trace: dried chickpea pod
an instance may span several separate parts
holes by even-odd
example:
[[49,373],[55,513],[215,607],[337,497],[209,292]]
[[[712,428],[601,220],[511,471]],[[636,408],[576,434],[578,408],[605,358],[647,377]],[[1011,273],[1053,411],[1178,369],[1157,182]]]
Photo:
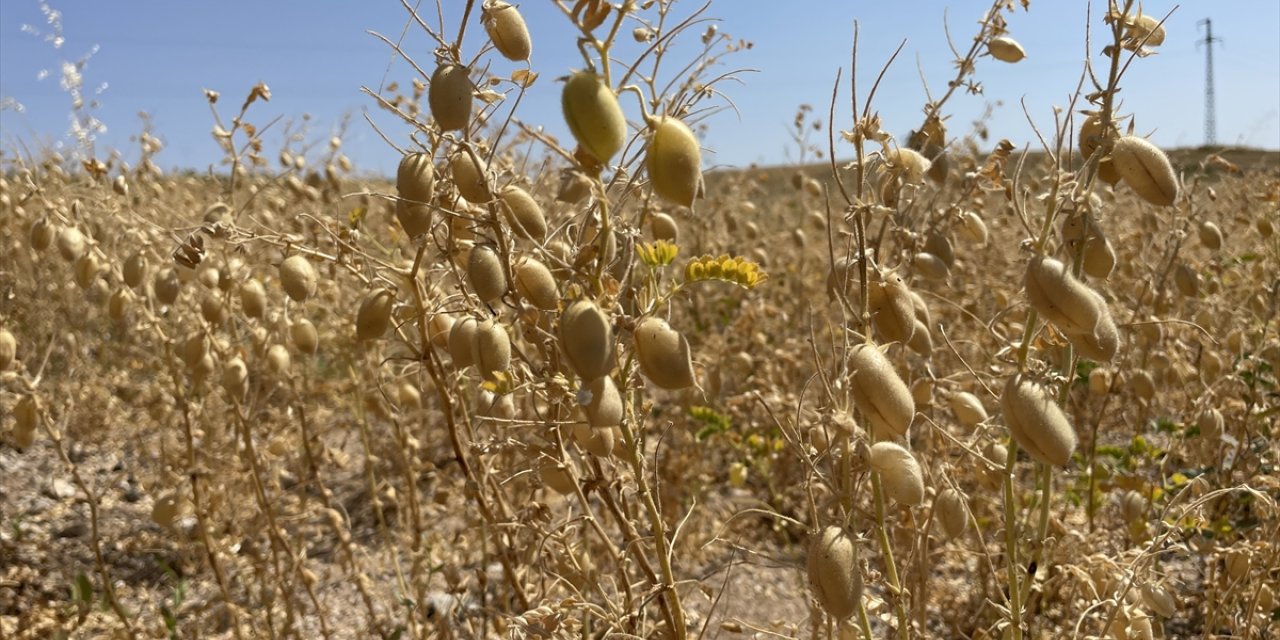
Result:
[[152,522],[164,528],[171,528],[176,524],[181,513],[181,502],[176,491],[168,491],[155,498],[150,515]]
[[585,384],[580,392],[578,400],[590,426],[594,428],[611,428],[619,425],[623,417],[623,405],[621,396],[615,384],[610,376],[604,375]]
[[916,353],[926,358],[931,355],[933,348],[933,342],[931,334],[928,327],[918,318],[913,321],[913,330],[907,344],[910,349]]
[[501,190],[498,197],[500,207],[513,231],[517,236],[539,242],[545,241],[548,230],[546,221],[542,208],[534,198],[520,186],[510,185]]
[[566,83],[562,95],[563,114],[571,132],[581,148],[601,164],[606,164],[624,145],[626,138],[626,121],[614,90],[605,84],[602,77],[591,71],[580,71],[573,74]]
[[482,21],[487,34],[497,50],[506,58],[513,61],[527,61],[531,53],[531,38],[523,17],[515,7],[508,3],[500,0],[488,0],[482,7]]
[[484,203],[493,199],[493,194],[489,187],[487,174],[488,168],[484,160],[477,155],[473,158],[472,153],[464,149],[460,149],[450,160],[450,168],[455,186],[462,197],[473,203]]
[[1077,438],[1074,430],[1052,395],[1044,388],[1021,374],[1011,376],[1004,389],[1001,398],[1002,415],[1015,441],[1035,460],[1049,465],[1062,467],[1068,464],[1077,444]]
[[574,439],[580,447],[592,455],[603,458],[609,457],[613,452],[617,439],[616,428],[599,428],[593,427],[588,424],[575,424],[573,430]]
[[539,475],[545,486],[562,495],[568,495],[573,493],[576,487],[571,471],[563,464],[548,460],[539,466]]
[[1223,234],[1218,225],[1211,221],[1203,221],[1198,227],[1198,237],[1201,245],[1212,251],[1216,251],[1221,248],[1223,240]]
[[1116,265],[1117,258],[1114,248],[1104,234],[1101,228],[1089,214],[1077,212],[1064,218],[1062,234],[1067,244],[1067,250],[1074,262],[1082,251],[1083,271],[1090,276],[1102,279],[1108,278]]
[[100,263],[95,253],[89,251],[76,260],[74,266],[74,279],[77,285],[82,289],[87,289],[93,284],[96,279],[100,269]]
[[1142,519],[1145,515],[1147,506],[1145,497],[1140,493],[1134,490],[1130,490],[1121,495],[1119,503],[1122,520],[1126,523],[1133,523]]
[[1106,308],[1088,287],[1075,278],[1065,264],[1048,256],[1036,255],[1028,265],[1024,281],[1025,290],[1032,307],[1064,333],[1075,333],[1092,334]]
[[84,235],[77,229],[73,227],[65,227],[57,236],[57,248],[62,258],[68,262],[74,262],[80,259],[85,254],[88,249],[88,242]]
[[356,320],[356,329],[357,339],[363,341],[381,338],[390,326],[392,308],[395,300],[395,294],[389,290],[382,288],[377,288],[368,293],[363,300],[358,310]]
[[674,117],[667,116],[657,119],[653,124],[653,130],[646,153],[646,165],[654,192],[663,198],[681,206],[690,207],[703,188],[699,142],[688,126]]
[[991,55],[998,60],[1009,63],[1015,63],[1025,58],[1026,54],[1025,51],[1019,43],[1010,37],[1006,36],[999,36],[988,40],[988,50]]
[[248,369],[242,358],[234,357],[225,364],[222,373],[222,385],[230,397],[237,402],[248,393]]
[[532,258],[524,258],[516,267],[514,275],[516,289],[520,295],[532,305],[542,310],[553,311],[559,307],[560,297],[555,278],[547,267],[542,263]]
[[1133,392],[1135,396],[1143,400],[1149,401],[1153,399],[1155,394],[1155,380],[1149,372],[1142,370],[1136,370],[1131,373],[1128,380],[1129,389]]
[[607,375],[612,368],[614,351],[611,322],[608,317],[592,300],[580,299],[569,305],[561,314],[558,335],[559,344],[573,370],[584,380],[593,380]]
[[[1104,129],[1100,114],[1096,113],[1090,113],[1080,126],[1078,147],[1081,154],[1085,159],[1091,158],[1101,145],[1105,137],[1116,138],[1117,134],[1114,125]],[[1114,185],[1118,183],[1121,177],[1111,159],[1106,157],[1099,159],[1096,172],[1097,178],[1109,184]]]
[[261,282],[254,277],[242,283],[238,291],[242,310],[247,317],[259,319],[264,319],[267,301],[265,288]]
[[1174,279],[1175,285],[1180,294],[1189,298],[1194,298],[1199,295],[1200,285],[1200,276],[1191,268],[1185,263],[1180,263],[1174,270]]
[[312,322],[304,317],[292,323],[290,327],[290,336],[295,346],[302,352],[308,354],[314,354],[318,351],[319,341],[318,331]]
[[[876,282],[869,282],[868,302],[875,326],[886,341],[908,343],[915,329],[915,309],[909,290],[901,277],[894,273],[890,272],[882,275]],[[853,277],[859,277],[854,274],[849,274]]]
[[448,347],[455,368],[460,370],[474,363],[474,353],[472,348],[475,341],[475,337],[479,322],[475,318],[467,317],[453,323],[449,334]]
[[909,389],[888,360],[876,346],[869,344],[859,344],[851,350],[849,367],[852,372],[852,391],[856,406],[866,415],[872,426],[872,432],[878,439],[904,436],[915,414],[915,406]]
[[1177,614],[1177,600],[1171,591],[1162,585],[1144,584],[1141,589],[1141,595],[1143,603],[1158,615],[1164,618],[1171,618]]
[[223,303],[220,297],[214,294],[207,294],[202,298],[200,307],[202,316],[212,327],[218,327],[225,323],[228,315],[227,308]]
[[431,114],[442,131],[459,130],[463,129],[470,123],[472,107],[472,89],[467,68],[456,64],[448,63],[438,66],[432,76],[428,92],[428,100]]
[[1179,196],[1179,183],[1171,163],[1163,151],[1145,139],[1132,135],[1124,136],[1117,140],[1112,150],[1111,159],[1116,169],[1126,184],[1143,199],[1153,204],[1161,206],[1172,206]]
[[6,371],[16,358],[16,339],[14,335],[6,329],[0,329],[0,372]]
[[122,277],[126,285],[130,288],[137,288],[142,284],[146,277],[148,270],[148,261],[146,256],[143,252],[139,251],[130,256],[125,262],[122,267]]
[[807,554],[806,568],[812,594],[824,611],[834,619],[843,621],[852,617],[862,596],[863,582],[854,538],[842,528],[837,526],[830,526],[812,534]]
[[496,394],[486,389],[482,389],[477,395],[476,404],[476,412],[478,416],[493,420],[509,421],[515,419],[516,411],[513,394]]
[[676,221],[668,214],[659,212],[652,215],[650,219],[650,229],[651,237],[655,240],[665,240],[674,243],[678,242],[679,236],[679,227]]
[[984,406],[978,397],[971,393],[962,391],[952,393],[947,396],[948,404],[959,423],[963,426],[970,429],[988,419],[988,414]]
[[316,270],[307,258],[301,255],[294,255],[285,259],[279,266],[279,275],[282,287],[288,296],[295,301],[303,302],[315,293],[318,281]]
[[273,344],[266,350],[266,358],[268,371],[275,375],[280,376],[286,375],[291,367],[291,357],[286,347],[280,344]]
[[57,228],[46,218],[41,218],[32,223],[28,237],[30,247],[38,252],[44,251],[52,244],[57,234]]
[[1066,333],[1067,340],[1078,350],[1081,357],[1098,362],[1108,362],[1114,359],[1119,349],[1119,332],[1110,313],[1106,311],[1105,302],[1098,296],[1104,311],[1092,333]]
[[676,390],[694,386],[695,382],[688,342],[681,334],[670,328],[664,320],[650,316],[640,321],[633,332],[636,355],[645,377],[659,387],[670,390]]
[[435,173],[431,155],[427,153],[411,152],[403,156],[397,168],[396,185],[399,196],[403,199],[421,203],[429,203],[433,196]]
[[966,211],[961,214],[961,228],[968,239],[980,246],[985,246],[988,240],[989,232],[987,225],[980,215],[972,211]]
[[13,434],[14,442],[19,449],[26,449],[32,446],[41,415],[41,408],[39,400],[33,395],[27,395],[20,398],[13,408],[15,423]]
[[433,224],[433,217],[431,205],[415,203],[401,200],[395,203],[395,213],[397,221],[401,228],[408,237],[415,238],[430,232]]
[[912,258],[912,270],[924,279],[933,280],[945,280],[949,275],[949,270],[945,262],[939,257],[931,253],[925,252],[918,252]]
[[181,287],[181,283],[177,272],[173,268],[168,268],[157,273],[153,281],[153,291],[157,300],[164,305],[172,305],[177,299],[179,295]]
[[922,471],[914,456],[902,446],[890,441],[882,441],[872,445],[870,449],[870,467],[880,474],[886,496],[897,503],[909,506],[919,505],[923,502],[925,490]]
[[485,303],[491,303],[499,299],[506,293],[508,285],[501,259],[493,248],[487,245],[477,245],[471,249],[466,271],[468,282],[477,296]]
[[941,528],[948,538],[956,538],[962,535],[967,528],[968,518],[964,496],[954,489],[948,488],[939,493],[933,502],[933,513]]
[[908,184],[922,184],[925,175],[931,167],[931,162],[916,150],[902,147],[897,147],[884,152],[885,171],[884,176],[904,179]]
[[473,363],[484,378],[490,380],[497,380],[497,374],[506,372],[510,368],[511,362],[511,346],[509,336],[505,328],[494,320],[490,319],[478,325],[475,330],[471,347],[472,354],[471,358]]
[[917,407],[929,407],[932,403],[935,384],[932,379],[925,377],[921,377],[913,381],[910,386],[911,393],[913,401]]

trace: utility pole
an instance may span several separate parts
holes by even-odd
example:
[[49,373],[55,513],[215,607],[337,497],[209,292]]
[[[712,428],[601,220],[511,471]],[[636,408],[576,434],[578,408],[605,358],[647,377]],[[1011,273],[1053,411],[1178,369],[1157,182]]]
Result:
[[1216,145],[1216,122],[1213,65],[1212,51],[1214,42],[1221,43],[1221,38],[1214,38],[1212,31],[1212,22],[1210,18],[1201,19],[1197,24],[1205,26],[1205,35],[1204,39],[1197,41],[1197,46],[1204,43],[1206,54],[1205,95],[1204,116],[1205,145]]

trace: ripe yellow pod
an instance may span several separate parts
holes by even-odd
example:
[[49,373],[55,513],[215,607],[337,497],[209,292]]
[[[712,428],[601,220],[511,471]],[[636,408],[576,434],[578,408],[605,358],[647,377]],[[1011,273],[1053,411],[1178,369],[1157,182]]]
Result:
[[948,538],[955,538],[961,536],[967,528],[968,518],[964,496],[954,489],[948,488],[938,494],[933,503],[933,513],[942,530]]
[[913,330],[907,345],[911,350],[924,357],[928,357],[932,354],[933,344],[931,334],[927,325],[926,325],[918,318],[913,321]]
[[606,458],[612,454],[618,437],[618,428],[598,428],[592,427],[588,424],[575,424],[573,430],[574,439],[582,449],[597,457]]
[[676,221],[669,214],[659,212],[652,214],[650,221],[650,229],[651,235],[654,240],[665,240],[674,243],[678,242],[679,234],[679,227]]
[[922,278],[930,280],[945,280],[949,275],[949,269],[943,260],[939,257],[931,253],[925,252],[917,252],[912,259],[912,270]]
[[395,213],[397,221],[402,229],[408,237],[415,238],[430,232],[433,222],[433,213],[431,205],[412,202],[402,200],[395,203]]
[[86,253],[88,246],[87,240],[79,230],[73,227],[65,227],[57,236],[57,247],[60,255],[68,262],[74,262],[78,260]]
[[177,300],[181,287],[181,283],[177,273],[173,268],[168,268],[157,273],[153,281],[153,291],[157,300],[164,305],[171,305]]
[[467,267],[467,280],[476,294],[484,303],[490,303],[500,298],[506,293],[508,285],[500,256],[489,245],[477,245],[471,249]]
[[1016,63],[1023,59],[1026,55],[1025,51],[1019,43],[1010,37],[1006,36],[999,36],[988,40],[988,50],[991,55],[998,60],[1009,63]]
[[548,229],[543,210],[536,200],[520,186],[510,185],[501,190],[499,194],[499,204],[513,231],[517,236],[527,239],[531,239],[541,242],[545,241]]
[[612,368],[614,353],[611,322],[602,310],[590,299],[580,299],[569,305],[561,315],[558,334],[559,344],[573,370],[584,380],[592,380],[607,375]]
[[428,101],[432,116],[442,131],[459,130],[464,129],[471,119],[472,103],[472,89],[467,68],[456,64],[447,63],[439,66],[433,74],[428,92]]
[[1131,371],[1128,381],[1129,388],[1137,398],[1147,401],[1153,400],[1155,393],[1155,382],[1153,377],[1148,371],[1142,370]]
[[428,322],[428,338],[435,347],[440,348],[448,348],[449,337],[454,323],[454,318],[448,314],[444,313],[434,313]]
[[252,278],[241,284],[238,291],[241,307],[245,315],[251,318],[262,319],[265,315],[267,301],[265,288],[257,278]]
[[307,258],[301,255],[294,255],[285,259],[279,266],[279,275],[283,289],[290,298],[298,302],[303,302],[315,292],[318,281],[316,270]]
[[127,259],[122,267],[122,277],[126,285],[130,288],[136,288],[141,285],[147,275],[148,267],[148,261],[146,255],[140,251],[135,253]]
[[413,152],[405,155],[399,164],[397,171],[396,185],[399,196],[403,199],[421,203],[430,202],[433,194],[434,180],[434,168],[431,155],[426,153]]
[[88,289],[96,279],[99,272],[100,264],[96,254],[89,250],[76,261],[74,265],[74,279],[77,285],[83,289]]
[[1035,460],[1050,465],[1062,467],[1068,464],[1077,444],[1076,434],[1051,393],[1020,373],[1009,378],[1001,397],[1002,414],[1015,441]]
[[291,357],[286,347],[280,344],[274,344],[267,348],[266,355],[267,367],[269,372],[278,376],[282,376],[287,374],[291,366]]
[[1029,302],[1035,310],[1065,333],[1092,334],[1105,310],[1105,305],[1100,305],[1099,300],[1087,286],[1076,279],[1065,264],[1048,256],[1038,255],[1030,261],[1025,275],[1024,286]]
[[646,156],[646,164],[653,189],[661,197],[681,206],[691,207],[702,187],[700,147],[697,139],[687,125],[675,117],[666,116],[657,120],[650,138]]
[[478,325],[475,330],[472,345],[472,360],[478,370],[485,379],[493,380],[497,378],[496,374],[505,372],[510,368],[511,360],[511,348],[509,336],[505,328],[494,320],[490,319]]
[[900,504],[911,506],[919,505],[923,502],[925,490],[921,468],[912,454],[902,446],[890,441],[880,441],[870,447],[870,467],[880,474],[885,494],[888,498]]
[[1082,357],[1099,362],[1109,362],[1117,355],[1119,347],[1119,332],[1109,312],[1105,308],[1105,304],[1098,295],[1099,304],[1103,306],[1104,311],[1092,333],[1066,333],[1067,339],[1078,351]]
[[980,399],[973,394],[965,391],[950,393],[947,398],[948,404],[959,423],[965,427],[971,429],[982,422],[988,419],[988,414]]
[[460,370],[474,363],[474,353],[472,348],[475,341],[475,336],[479,323],[475,318],[466,317],[454,322],[449,333],[448,348],[453,361],[454,367]]
[[1211,439],[1218,439],[1223,434],[1225,426],[1225,419],[1221,412],[1216,408],[1209,408],[1200,412],[1197,417],[1196,422],[1200,437]]
[[245,396],[248,390],[248,369],[242,358],[234,357],[225,364],[222,374],[222,383],[225,390],[233,400],[238,401]]
[[57,233],[56,227],[46,218],[41,218],[32,223],[29,235],[29,243],[32,249],[38,252],[43,251],[52,244]]
[[[900,276],[890,272],[869,283],[868,302],[875,326],[885,341],[909,343],[916,327],[915,307],[909,290]],[[857,273],[850,273],[849,277],[856,279],[860,277]]]
[[1120,496],[1119,503],[1122,521],[1126,523],[1133,523],[1139,521],[1145,516],[1147,505],[1146,498],[1140,493],[1133,490],[1128,490]]
[[968,239],[981,246],[986,245],[989,235],[988,228],[981,216],[973,211],[966,211],[961,214],[961,228]]
[[391,313],[395,298],[395,294],[389,290],[382,288],[376,288],[365,296],[358,310],[356,320],[356,332],[358,340],[374,340],[382,337],[390,326]]
[[852,348],[849,360],[849,367],[852,372],[852,391],[856,406],[866,415],[872,426],[873,433],[879,438],[893,438],[905,435],[915,414],[915,406],[909,389],[888,360],[874,344],[860,344]]
[[1109,369],[1102,367],[1097,367],[1090,371],[1088,381],[1089,391],[1095,395],[1105,395],[1110,392],[1111,380],[1111,374]]
[[547,267],[543,263],[531,258],[525,258],[516,267],[514,276],[516,289],[521,296],[531,304],[542,310],[553,311],[559,307],[560,297],[555,278]]
[[884,175],[903,178],[907,183],[918,184],[922,183],[925,175],[931,167],[931,162],[916,150],[904,147],[899,147],[884,152],[884,160],[887,164]]
[[225,323],[228,314],[226,306],[224,305],[220,296],[213,294],[207,294],[202,298],[200,307],[202,316],[212,327],[218,327]]
[[863,586],[855,540],[842,527],[829,526],[812,535],[807,554],[806,568],[811,590],[815,598],[827,614],[839,621],[848,620],[856,611],[862,595]]
[[591,71],[580,71],[573,74],[566,83],[562,95],[562,108],[566,122],[575,139],[584,150],[601,164],[606,164],[624,145],[626,138],[626,120],[614,91],[604,83],[603,78]]
[[483,158],[477,157],[473,159],[472,154],[464,149],[459,149],[451,159],[450,166],[454,183],[460,195],[471,203],[484,203],[493,199],[493,194],[489,187],[487,174],[488,168]]
[[580,392],[578,399],[589,424],[592,428],[608,428],[618,426],[623,418],[623,405],[621,396],[615,384],[610,376],[606,375],[595,379],[585,384]]
[[539,466],[539,476],[545,486],[562,495],[567,495],[573,493],[576,485],[572,473],[565,465],[548,460]]
[[1185,263],[1180,263],[1174,270],[1174,276],[1175,286],[1182,295],[1189,298],[1197,297],[1199,293],[1200,278],[1198,274]]
[[[1082,156],[1086,159],[1092,157],[1102,143],[1105,137],[1117,137],[1113,125],[1108,131],[1103,125],[1100,114],[1095,113],[1087,116],[1080,127],[1078,148]],[[1097,178],[1105,182],[1113,185],[1120,181],[1120,176],[1110,158],[1100,158],[1097,167]]]
[[1173,206],[1179,194],[1179,183],[1171,163],[1162,150],[1143,138],[1129,135],[1117,140],[1112,150],[1111,159],[1118,173],[1134,192],[1150,203],[1161,206]]
[[40,420],[41,412],[40,401],[33,395],[25,395],[13,406],[13,412],[15,419],[15,425],[13,433],[15,444],[21,449],[28,449],[34,442],[34,436]]
[[1144,584],[1141,589],[1141,596],[1144,603],[1158,615],[1164,618],[1170,618],[1177,614],[1177,601],[1174,595],[1166,588],[1160,585]]
[[661,389],[675,390],[690,387],[695,384],[689,345],[684,336],[669,327],[666,321],[659,318],[650,316],[640,321],[634,331],[635,350],[641,369],[647,378]]
[[302,318],[292,323],[290,327],[290,336],[296,346],[302,353],[313,354],[317,352],[319,343],[319,339],[317,330],[313,323],[306,318]]
[[488,35],[497,50],[506,58],[513,61],[527,61],[531,53],[531,41],[529,32],[522,16],[514,6],[500,0],[489,0],[484,5],[482,11],[482,21]]
[[1200,243],[1206,248],[1212,251],[1216,251],[1221,248],[1223,240],[1223,235],[1221,230],[1218,225],[1211,221],[1202,221],[1198,228],[1198,235]]
[[10,367],[16,356],[16,339],[14,335],[6,329],[0,329],[0,372],[6,371]]

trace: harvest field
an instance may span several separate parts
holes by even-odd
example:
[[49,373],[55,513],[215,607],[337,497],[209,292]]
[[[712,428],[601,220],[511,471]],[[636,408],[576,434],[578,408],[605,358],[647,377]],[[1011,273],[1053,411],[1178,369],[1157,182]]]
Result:
[[[955,76],[905,131],[892,131],[877,109],[877,76],[893,52],[852,50],[829,105],[797,108],[794,125],[803,165],[706,171],[698,136],[703,113],[733,91],[732,56],[740,46],[705,23],[728,3],[556,1],[582,37],[580,67],[489,75],[493,59],[526,60],[539,38],[508,3],[457,1],[414,22],[439,48],[400,54],[416,76],[369,98],[413,133],[385,140],[401,160],[395,177],[363,178],[336,137],[303,148],[273,148],[256,113],[272,96],[267,83],[206,93],[225,162],[212,174],[161,172],[159,132],[139,134],[140,161],[126,166],[115,153],[5,145],[0,161],[0,638],[1114,638],[1280,638],[1280,386],[1280,160],[1274,151],[1206,148],[1165,152],[1145,139],[1117,95],[1167,37],[1161,19],[1124,0],[1096,13],[1089,66],[1065,107],[1029,141],[947,121],[951,100],[974,99],[977,64],[1016,64],[1023,50],[1005,23],[1025,2],[972,6],[971,33],[957,33]],[[570,137],[557,139],[519,118],[525,88],[557,81]],[[702,41],[693,59],[665,59],[669,43]],[[621,40],[642,45],[633,59],[609,55]]]

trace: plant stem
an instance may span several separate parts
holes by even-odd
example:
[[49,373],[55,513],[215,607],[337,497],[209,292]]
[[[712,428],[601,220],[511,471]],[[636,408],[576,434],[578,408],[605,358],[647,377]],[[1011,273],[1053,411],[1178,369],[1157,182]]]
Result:
[[903,590],[897,569],[886,524],[886,508],[880,473],[872,471],[871,478],[874,496],[877,534],[884,560],[886,573],[894,596],[898,622],[898,638],[904,640],[909,638],[909,621],[905,601],[906,595]]

